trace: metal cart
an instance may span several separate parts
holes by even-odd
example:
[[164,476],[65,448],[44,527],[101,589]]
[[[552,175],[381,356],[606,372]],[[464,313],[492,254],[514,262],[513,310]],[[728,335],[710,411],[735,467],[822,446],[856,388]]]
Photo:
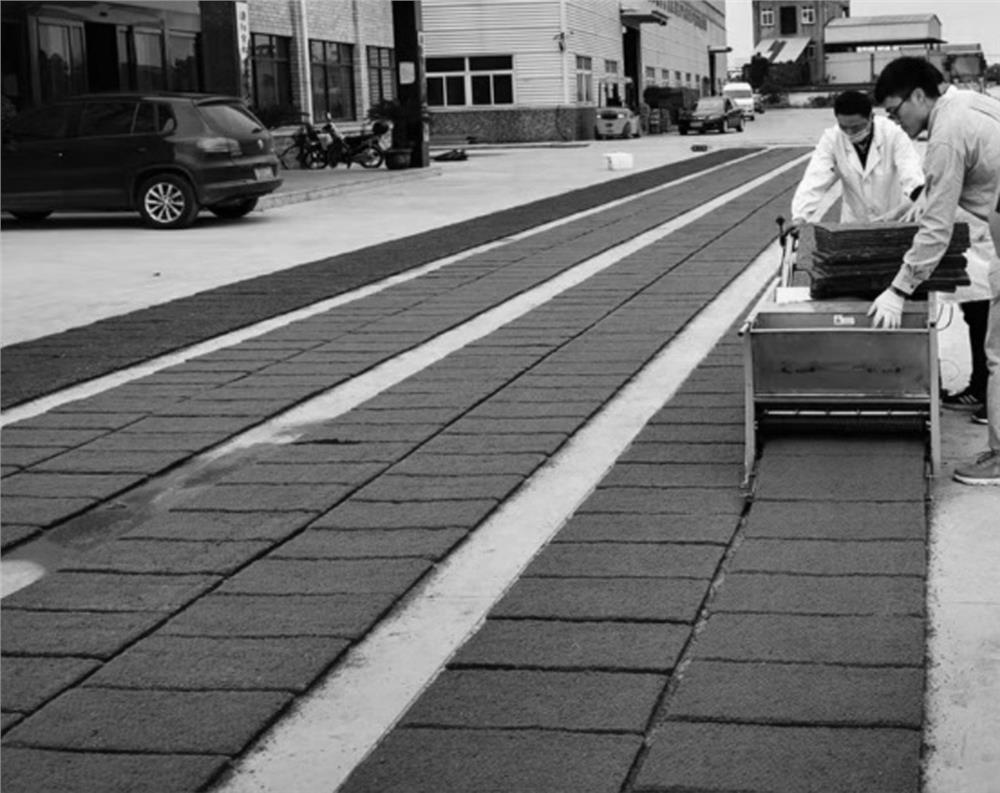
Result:
[[935,474],[940,468],[939,384],[936,324],[938,313],[936,294],[931,292],[926,301],[906,301],[900,329],[873,329],[867,313],[871,302],[853,299],[810,300],[808,287],[791,286],[795,265],[795,241],[783,232],[780,238],[782,256],[780,276],[767,289],[739,331],[743,339],[745,384],[745,486],[749,486],[760,440],[766,432],[817,429],[920,432],[929,436],[931,473]]

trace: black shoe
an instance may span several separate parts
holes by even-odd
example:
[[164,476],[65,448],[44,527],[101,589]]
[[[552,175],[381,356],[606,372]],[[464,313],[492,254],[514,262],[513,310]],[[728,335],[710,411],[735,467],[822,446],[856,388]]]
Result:
[[946,393],[942,393],[941,398],[941,403],[943,407],[957,410],[976,410],[984,406],[984,399],[967,388],[955,394]]
[[975,423],[984,425],[989,424],[986,407],[984,404],[972,415],[971,420]]

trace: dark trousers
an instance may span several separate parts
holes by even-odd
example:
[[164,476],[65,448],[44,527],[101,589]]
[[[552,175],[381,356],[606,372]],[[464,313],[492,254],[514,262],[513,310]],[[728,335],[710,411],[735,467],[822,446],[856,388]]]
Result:
[[984,400],[989,376],[985,351],[985,341],[988,324],[990,300],[967,301],[960,304],[968,330],[970,344],[972,368],[968,389],[976,396]]

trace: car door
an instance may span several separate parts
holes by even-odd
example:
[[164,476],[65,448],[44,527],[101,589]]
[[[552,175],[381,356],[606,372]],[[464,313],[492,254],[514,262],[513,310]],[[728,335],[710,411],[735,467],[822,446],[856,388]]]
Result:
[[0,158],[2,204],[4,209],[37,210],[50,210],[65,207],[67,199],[67,178],[66,145],[78,108],[72,103],[61,103],[28,111],[16,117],[4,133]]
[[137,154],[132,136],[132,131],[138,103],[135,99],[109,98],[84,102],[76,128],[76,134],[66,142],[64,157],[66,162],[68,189],[73,193],[75,206],[82,208],[107,209],[129,207],[128,186],[125,174]]

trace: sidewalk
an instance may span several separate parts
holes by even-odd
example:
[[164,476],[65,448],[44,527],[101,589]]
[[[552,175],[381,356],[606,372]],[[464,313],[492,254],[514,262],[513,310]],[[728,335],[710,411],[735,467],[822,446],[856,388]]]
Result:
[[[522,240],[494,230],[499,246],[420,278],[4,429],[4,462],[22,469],[4,480],[5,537],[45,537],[58,571],[4,600],[4,790],[202,790],[331,668],[339,668],[391,610],[400,610],[561,454],[601,409],[767,245],[799,171],[785,174],[409,376],[339,416],[316,416],[287,439],[207,460],[197,454],[334,384],[353,382],[376,366],[678,214],[789,160],[796,153],[776,151],[692,180],[684,189],[617,206]],[[654,791],[669,786],[795,790],[804,778],[831,790],[918,791],[923,721],[925,490],[920,443],[853,444],[820,456],[806,439],[768,447],[752,503],[737,490],[742,456],[741,360],[730,332],[619,459],[375,753],[347,782],[343,790]],[[254,291],[232,287],[230,302],[246,311],[248,298],[311,280],[298,268],[265,278]],[[406,243],[389,250],[403,267],[453,241],[428,232],[426,249]],[[234,789],[265,789],[238,775],[223,783]],[[565,214],[572,209],[565,196],[551,203]],[[308,790],[288,778],[280,789]]]

